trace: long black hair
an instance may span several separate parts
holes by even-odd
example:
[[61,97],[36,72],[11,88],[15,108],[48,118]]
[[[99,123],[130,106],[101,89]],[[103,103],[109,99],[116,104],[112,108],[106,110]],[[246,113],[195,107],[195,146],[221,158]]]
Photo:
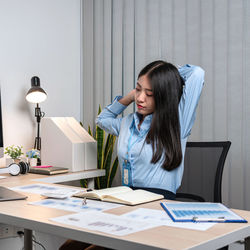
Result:
[[146,74],[151,85],[155,103],[155,109],[153,115],[151,126],[146,138],[146,143],[150,143],[152,145],[153,155],[150,163],[157,163],[162,157],[164,155],[162,167],[166,170],[170,171],[176,168],[181,164],[182,158],[180,128],[178,108],[179,102],[183,92],[184,81],[180,75],[176,67],[170,63],[158,60],[151,63],[144,67],[139,74],[138,78]]

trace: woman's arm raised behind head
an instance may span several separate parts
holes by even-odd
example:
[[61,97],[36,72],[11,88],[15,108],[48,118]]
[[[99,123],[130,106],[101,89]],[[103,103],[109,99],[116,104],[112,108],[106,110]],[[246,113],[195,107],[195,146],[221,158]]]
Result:
[[178,69],[180,74],[184,80],[185,81],[185,85],[183,90],[183,94],[180,101],[179,106],[179,115],[181,130],[181,138],[185,138],[190,135],[192,127],[194,123],[195,119],[196,108],[197,108],[200,97],[204,82],[204,70],[198,66],[190,65],[186,65]]

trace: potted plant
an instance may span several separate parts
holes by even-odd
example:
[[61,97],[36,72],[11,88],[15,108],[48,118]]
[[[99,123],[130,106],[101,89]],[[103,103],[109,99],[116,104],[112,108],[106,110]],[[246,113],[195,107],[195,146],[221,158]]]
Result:
[[33,166],[37,166],[37,162],[39,158],[40,160],[40,151],[35,149],[31,149],[30,151],[26,152],[26,157],[28,157],[28,160],[31,167]]
[[[106,175],[104,176],[95,178],[95,189],[101,189],[111,187],[112,183],[117,171],[118,167],[118,159],[117,155],[112,163],[112,161],[116,136],[109,134],[108,133],[106,137],[105,135],[105,131],[99,127],[97,126],[96,125],[95,133],[92,132],[90,126],[88,126],[88,132],[97,142],[97,165],[98,169],[104,169],[106,173]],[[82,187],[87,187],[87,183],[86,179],[84,179],[80,181]],[[101,113],[101,106],[99,105],[98,115],[99,114]]]
[[7,166],[10,165],[10,164],[16,162],[14,163],[19,163],[21,159],[21,155],[23,155],[22,148],[24,147],[20,146],[16,146],[12,145],[13,146],[9,146],[5,148],[5,152],[3,152],[11,158],[6,158],[6,164]]

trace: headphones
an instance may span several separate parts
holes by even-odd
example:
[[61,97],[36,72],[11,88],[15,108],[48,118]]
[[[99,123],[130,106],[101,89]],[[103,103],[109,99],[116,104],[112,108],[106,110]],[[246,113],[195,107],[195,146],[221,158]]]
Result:
[[11,163],[8,167],[4,168],[0,168],[0,173],[8,173],[13,176],[16,176],[20,174],[24,174],[28,173],[29,169],[29,163],[21,161],[18,163]]

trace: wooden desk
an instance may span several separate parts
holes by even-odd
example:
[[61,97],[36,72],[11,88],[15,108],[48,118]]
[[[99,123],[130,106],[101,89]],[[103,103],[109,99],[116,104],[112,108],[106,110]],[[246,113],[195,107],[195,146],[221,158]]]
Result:
[[[250,223],[219,223],[205,231],[189,230],[185,229],[162,226],[139,232],[122,237],[110,235],[103,233],[75,227],[57,223],[49,220],[51,218],[60,216],[73,213],[72,212],[49,208],[30,205],[26,203],[40,199],[40,195],[29,193],[27,200],[18,201],[2,202],[0,209],[0,222],[26,228],[30,230],[33,230],[63,237],[96,244],[115,249],[151,249],[155,250],[164,249],[199,249],[206,250],[216,249],[234,242],[241,239],[246,238],[250,236]],[[0,185],[10,187],[34,183],[34,175],[29,174],[24,176],[10,177],[7,179],[0,180]],[[125,213],[141,207],[148,208],[161,209],[158,201],[133,207],[127,206],[110,210],[109,212],[117,215]],[[234,210],[239,215],[250,221],[250,211]]]

